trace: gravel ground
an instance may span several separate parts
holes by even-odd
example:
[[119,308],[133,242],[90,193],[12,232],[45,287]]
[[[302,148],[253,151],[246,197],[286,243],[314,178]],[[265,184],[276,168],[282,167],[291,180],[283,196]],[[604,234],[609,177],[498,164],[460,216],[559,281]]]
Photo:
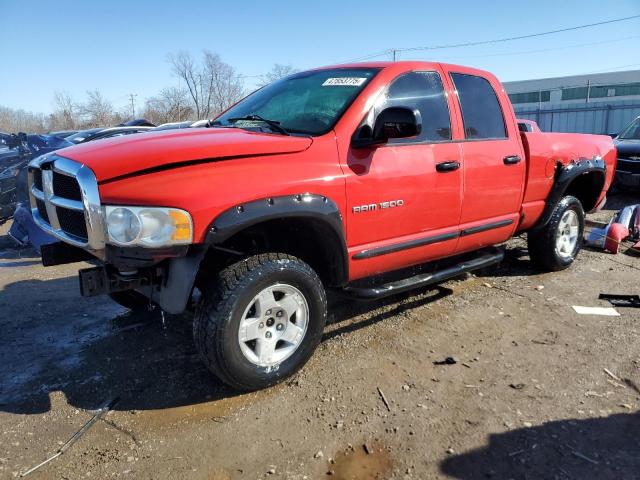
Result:
[[[79,264],[44,269],[31,251],[15,249],[6,235],[7,225],[0,227],[0,383],[0,478],[14,478],[56,452],[98,409],[116,397],[120,402],[63,455],[27,478],[255,479],[262,478],[312,479],[319,478],[356,479],[393,478],[640,479],[640,309],[618,308],[619,318],[576,314],[571,305],[608,306],[597,298],[600,292],[640,294],[639,256],[583,250],[571,269],[553,274],[538,274],[529,264],[523,238],[510,240],[505,261],[498,267],[426,290],[374,303],[362,303],[331,296],[332,322],[320,347],[303,371],[287,383],[261,392],[240,395],[220,384],[201,364],[193,347],[189,317],[163,317],[156,311],[134,316],[105,298],[80,298],[76,275]],[[608,220],[619,205],[640,202],[640,198],[619,197],[591,220]],[[435,364],[451,355],[458,362],[449,366]]]

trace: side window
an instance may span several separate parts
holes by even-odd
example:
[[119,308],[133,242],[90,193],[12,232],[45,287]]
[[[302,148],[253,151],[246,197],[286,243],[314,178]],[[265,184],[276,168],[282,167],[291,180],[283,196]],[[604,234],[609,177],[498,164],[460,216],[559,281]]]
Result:
[[388,90],[384,101],[376,113],[387,107],[400,106],[415,108],[420,112],[422,120],[422,129],[418,138],[393,139],[388,142],[394,144],[436,141],[451,140],[451,128],[449,111],[443,85],[439,74],[435,72],[410,72],[400,76],[393,81]]
[[466,139],[499,139],[507,137],[505,124],[502,110],[495,92],[491,85],[485,78],[464,74],[452,73],[451,75],[457,92],[462,112],[465,135]]

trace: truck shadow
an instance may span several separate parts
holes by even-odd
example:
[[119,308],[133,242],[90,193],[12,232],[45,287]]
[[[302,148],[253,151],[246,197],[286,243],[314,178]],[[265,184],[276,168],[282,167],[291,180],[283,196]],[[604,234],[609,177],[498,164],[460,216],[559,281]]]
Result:
[[[165,316],[164,320],[159,310],[135,314],[130,313],[107,298],[83,298],[79,296],[76,276],[52,280],[30,280],[8,284],[0,293],[0,328],[4,332],[0,342],[0,410],[20,414],[44,413],[51,409],[51,394],[62,392],[71,406],[89,410],[98,408],[111,398],[120,397],[116,410],[137,410],[160,409],[198,404],[236,396],[240,393],[223,385],[205,367],[198,356],[192,338],[191,315]],[[334,295],[330,296],[333,326],[327,329],[323,341],[364,328],[422,304],[435,301],[452,292],[442,287],[416,296],[409,294],[373,303],[347,302]]]
[[548,422],[536,427],[518,429],[503,433],[490,435],[486,447],[454,455],[441,462],[440,467],[442,473],[454,478],[468,480],[492,478],[501,479],[505,478],[518,479],[532,478],[547,479],[640,479],[640,413],[628,414],[614,414],[607,417],[583,419],[572,419]]

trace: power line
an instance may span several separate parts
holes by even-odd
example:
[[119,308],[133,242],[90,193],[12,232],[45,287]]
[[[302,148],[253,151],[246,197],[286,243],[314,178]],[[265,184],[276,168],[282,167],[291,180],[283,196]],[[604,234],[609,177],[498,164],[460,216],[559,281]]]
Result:
[[604,21],[569,27],[548,31],[510,37],[496,39],[468,42],[453,44],[400,48],[391,48],[373,53],[346,61],[345,63],[360,61],[374,58],[386,55],[392,55],[394,59],[398,53],[413,51],[436,50],[474,46],[492,44],[537,37],[588,28],[640,18],[640,14],[631,16]]
[[547,52],[592,46],[614,43],[633,39],[640,38],[640,35],[636,35],[632,36],[615,39],[596,42],[570,45],[558,47],[523,51],[480,55],[467,56],[451,57],[447,57],[447,59],[469,59],[495,57],[508,56],[522,55]]
[[588,72],[585,72],[580,75],[583,75],[598,73],[606,73],[624,68],[639,66],[640,66],[640,63],[637,63],[633,64],[621,65],[607,68],[607,69]]
[[431,50],[463,47],[490,44],[537,37],[581,29],[620,22],[640,18],[640,15],[631,16],[599,22],[564,28],[560,29],[537,33],[497,39],[453,44],[433,46],[414,47],[394,49],[393,50],[402,52],[404,51],[427,50]]

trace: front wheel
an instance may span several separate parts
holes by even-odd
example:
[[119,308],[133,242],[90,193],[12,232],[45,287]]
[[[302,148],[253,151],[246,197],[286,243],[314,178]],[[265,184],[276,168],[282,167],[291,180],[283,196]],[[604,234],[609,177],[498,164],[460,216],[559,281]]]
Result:
[[209,369],[225,383],[239,390],[257,390],[277,383],[294,374],[307,362],[320,341],[326,321],[326,295],[322,284],[316,273],[305,263],[290,255],[271,253],[250,257],[232,265],[216,275],[211,284],[203,288],[203,295],[194,319],[194,339],[200,355]]
[[540,229],[528,233],[528,248],[530,257],[533,263],[543,270],[552,271],[563,270],[572,264],[578,254],[583,242],[585,215],[581,202],[575,197],[569,195],[562,198],[556,206],[547,225]]

